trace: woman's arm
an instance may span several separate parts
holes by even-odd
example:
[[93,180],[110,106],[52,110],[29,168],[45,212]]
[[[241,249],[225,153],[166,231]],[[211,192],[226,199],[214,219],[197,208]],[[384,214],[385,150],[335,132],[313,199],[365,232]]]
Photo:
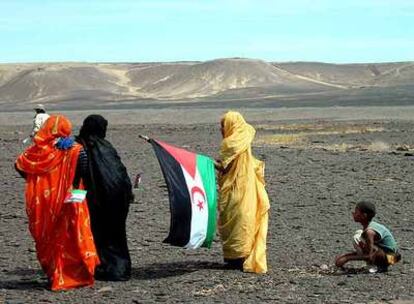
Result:
[[86,151],[82,148],[79,153],[77,165],[75,173],[75,177],[73,183],[74,188],[78,188],[80,184],[80,180],[85,178],[87,176],[88,172],[88,156]]
[[22,178],[26,178],[26,173],[22,171],[18,168],[17,163],[14,163],[14,167],[15,169],[19,174]]
[[214,159],[214,166],[217,171],[222,172],[224,169],[220,160]]

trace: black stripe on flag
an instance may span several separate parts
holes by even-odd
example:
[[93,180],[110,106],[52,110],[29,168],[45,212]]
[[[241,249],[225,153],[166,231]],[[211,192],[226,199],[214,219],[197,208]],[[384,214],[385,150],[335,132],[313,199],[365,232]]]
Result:
[[150,141],[156,154],[158,160],[165,180],[167,185],[169,197],[171,217],[169,236],[162,242],[177,246],[184,246],[189,242],[191,230],[191,199],[187,187],[181,165],[176,161],[174,157],[155,141],[151,139]]

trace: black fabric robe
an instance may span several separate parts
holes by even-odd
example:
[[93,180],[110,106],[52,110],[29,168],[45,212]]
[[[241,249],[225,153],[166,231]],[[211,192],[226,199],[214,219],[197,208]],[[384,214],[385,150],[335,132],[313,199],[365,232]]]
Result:
[[87,158],[86,169],[80,171],[87,190],[87,197],[90,214],[92,230],[99,257],[101,261],[101,265],[97,267],[95,277],[102,280],[129,280],[131,272],[131,261],[127,244],[126,227],[126,221],[130,204],[133,200],[132,185],[126,169],[114,147],[105,139],[107,122],[101,115],[91,115],[86,118],[78,136],[77,141],[83,145]]

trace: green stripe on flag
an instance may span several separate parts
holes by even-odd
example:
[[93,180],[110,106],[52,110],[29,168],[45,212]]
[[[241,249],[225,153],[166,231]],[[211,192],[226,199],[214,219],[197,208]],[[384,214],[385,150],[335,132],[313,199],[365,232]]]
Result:
[[210,248],[214,238],[216,229],[217,198],[216,181],[214,163],[212,159],[206,156],[198,154],[196,160],[197,168],[201,177],[203,183],[204,189],[206,193],[208,206],[208,220],[207,233],[206,238],[202,246],[205,247]]

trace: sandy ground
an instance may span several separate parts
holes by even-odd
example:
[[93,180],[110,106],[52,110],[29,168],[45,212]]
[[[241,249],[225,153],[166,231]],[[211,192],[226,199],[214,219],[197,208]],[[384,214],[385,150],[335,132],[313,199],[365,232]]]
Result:
[[[0,303],[151,303],[158,302],[239,303],[265,302],[284,303],[405,303],[398,301],[414,299],[413,238],[414,234],[413,179],[414,165],[413,108],[355,109],[346,113],[337,109],[302,112],[298,109],[284,112],[261,110],[244,112],[258,129],[254,150],[255,156],[266,161],[267,188],[271,202],[268,248],[269,273],[265,275],[248,274],[222,269],[221,245],[218,236],[211,250],[204,249],[190,251],[161,244],[169,225],[168,201],[160,169],[151,147],[138,139],[138,134],[143,134],[216,157],[220,142],[219,128],[216,122],[223,111],[218,109],[187,112],[169,111],[104,112],[110,122],[108,138],[118,150],[132,177],[139,172],[143,173],[142,187],[135,191],[136,201],[131,207],[128,223],[129,244],[133,261],[133,276],[129,282],[119,283],[97,282],[94,287],[56,293],[46,290],[46,282],[37,262],[32,239],[29,234],[23,196],[24,182],[13,170],[13,161],[22,148],[20,141],[29,132],[31,113],[0,114],[0,188],[2,196],[0,203]],[[335,255],[351,249],[351,236],[358,227],[351,219],[352,202],[366,198],[378,205],[378,220],[391,228],[401,248],[403,261],[384,274],[369,274],[361,270],[344,272],[335,270],[333,263]],[[75,119],[76,129],[86,113],[68,112],[68,116]]]

